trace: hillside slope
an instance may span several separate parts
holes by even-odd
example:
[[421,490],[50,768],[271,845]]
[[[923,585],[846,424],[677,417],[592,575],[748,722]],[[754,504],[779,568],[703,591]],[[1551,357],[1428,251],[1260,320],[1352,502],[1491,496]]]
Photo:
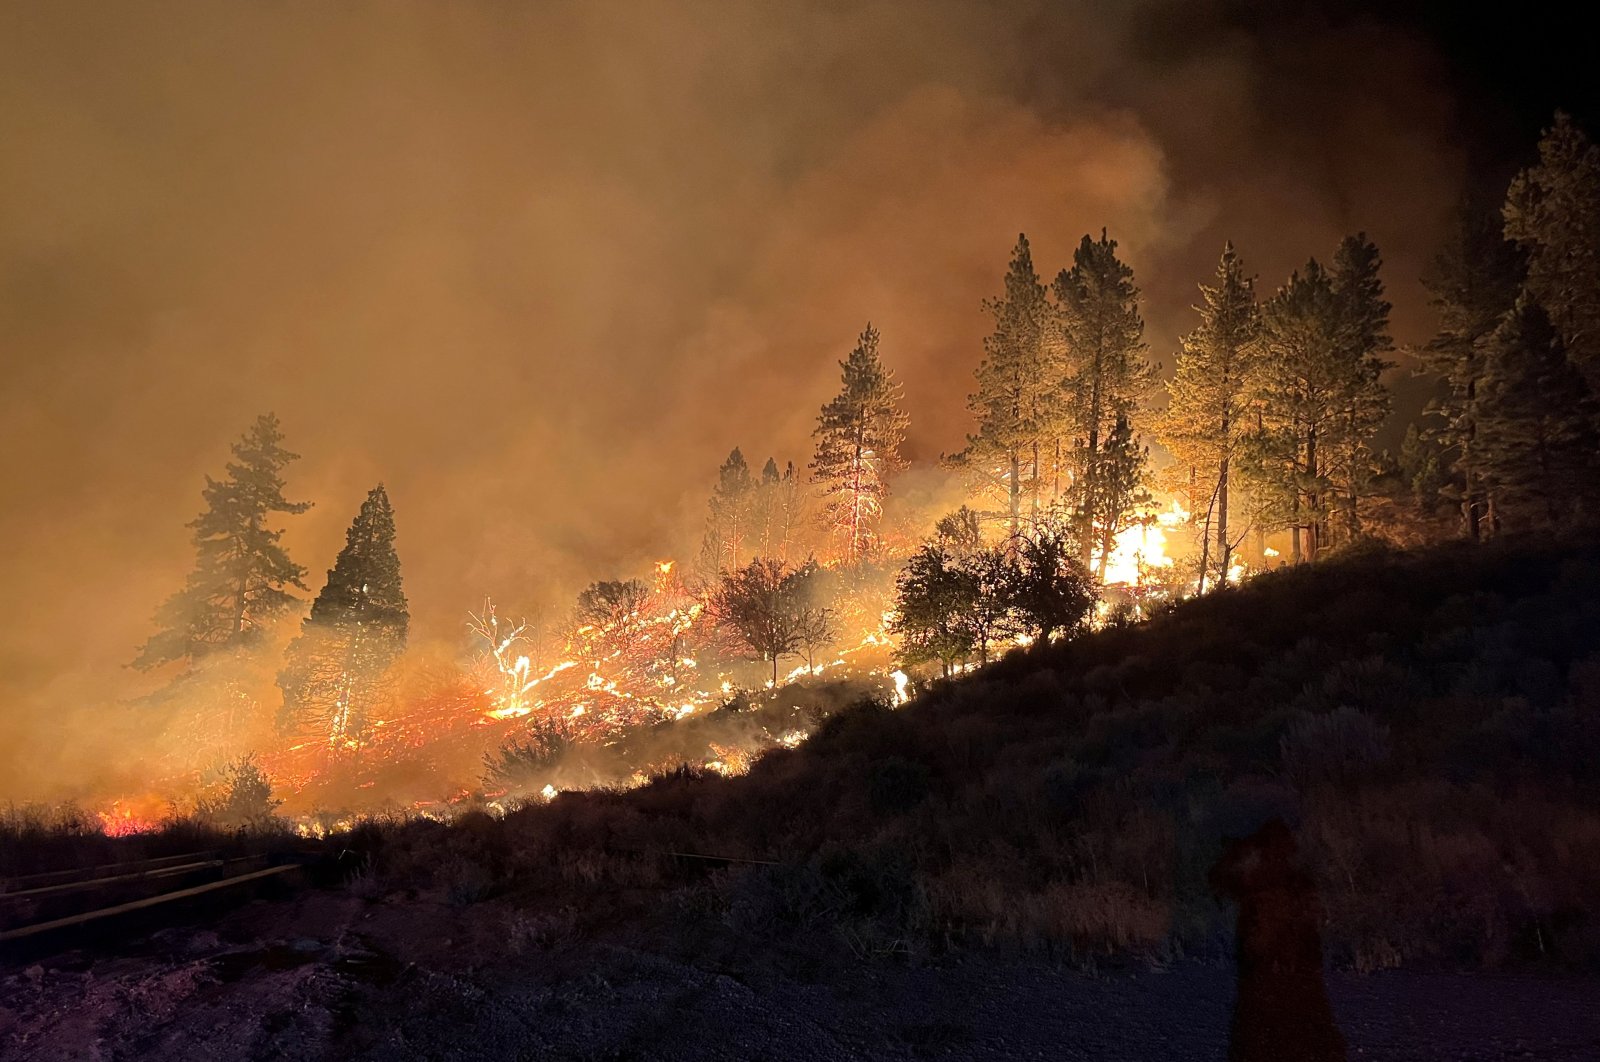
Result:
[[739,779],[679,772],[634,791],[572,793],[504,817],[368,830],[348,842],[369,857],[374,894],[503,900],[555,912],[571,927],[646,927],[714,954],[791,954],[805,961],[925,953],[976,942],[1073,956],[1225,954],[1231,916],[1211,895],[1206,878],[1225,837],[1244,835],[1275,814],[1292,823],[1322,892],[1331,960],[1360,970],[1403,965],[1462,968],[1600,963],[1600,809],[1600,551],[1590,544],[1504,543],[1362,556],[1261,576],[1242,587],[1176,606],[1148,622],[1014,654],[980,673],[937,685],[900,710],[865,704],[835,715],[800,749],[770,753]]

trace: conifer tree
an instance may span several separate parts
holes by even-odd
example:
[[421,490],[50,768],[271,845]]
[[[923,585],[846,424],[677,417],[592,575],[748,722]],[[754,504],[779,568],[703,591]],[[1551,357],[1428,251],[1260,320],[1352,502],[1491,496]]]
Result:
[[1339,329],[1347,346],[1341,368],[1340,421],[1328,451],[1333,459],[1330,470],[1339,487],[1344,533],[1351,539],[1360,533],[1359,507],[1363,491],[1372,474],[1373,464],[1370,441],[1390,411],[1390,395],[1381,382],[1381,373],[1391,365],[1381,355],[1393,348],[1387,329],[1391,305],[1383,298],[1384,286],[1380,277],[1381,257],[1375,244],[1362,233],[1344,238],[1336,252],[1329,278],[1341,318]]
[[1182,340],[1173,378],[1168,384],[1169,406],[1158,423],[1157,434],[1163,444],[1196,479],[1193,497],[1206,499],[1199,589],[1203,592],[1212,555],[1212,535],[1220,579],[1226,580],[1234,541],[1230,536],[1230,506],[1232,499],[1232,464],[1240,442],[1249,428],[1248,383],[1254,369],[1260,320],[1253,284],[1231,243],[1225,244],[1212,285],[1201,285],[1200,325]]
[[1150,494],[1144,489],[1149,451],[1134,438],[1130,421],[1124,416],[1118,416],[1101,446],[1087,477],[1087,488],[1081,494],[1085,515],[1084,526],[1093,537],[1098,556],[1096,575],[1103,583],[1117,534],[1129,525],[1129,517],[1152,500]]
[[1473,541],[1493,531],[1493,503],[1482,479],[1477,440],[1485,344],[1516,301],[1522,273],[1521,256],[1505,238],[1499,213],[1468,200],[1459,207],[1447,243],[1423,280],[1439,317],[1439,331],[1418,353],[1421,370],[1440,378],[1440,393],[1428,404],[1428,424],[1419,443],[1436,447],[1443,466],[1427,484],[1436,486],[1460,507],[1463,527]]
[[1568,357],[1584,376],[1592,393],[1600,395],[1600,150],[1565,113],[1557,113],[1553,126],[1540,138],[1538,164],[1522,171],[1511,182],[1503,212],[1506,236],[1527,253],[1526,291],[1537,301],[1558,332]]
[[1103,446],[1119,420],[1128,422],[1131,432],[1140,402],[1150,387],[1155,371],[1145,355],[1144,326],[1132,270],[1116,256],[1116,244],[1103,232],[1098,242],[1085,235],[1074,254],[1074,265],[1057,276],[1054,289],[1061,316],[1067,363],[1063,410],[1074,440],[1074,480],[1071,493],[1072,515],[1083,565],[1089,566],[1094,548],[1104,542],[1095,527],[1119,524],[1126,513],[1110,513],[1103,508],[1116,494],[1104,490],[1096,478],[1114,467],[1102,458]]
[[1346,389],[1344,368],[1351,345],[1346,336],[1340,304],[1327,271],[1314,258],[1261,308],[1260,359],[1252,379],[1251,400],[1259,406],[1258,419],[1246,437],[1246,460],[1258,499],[1258,518],[1292,531],[1292,560],[1312,559],[1327,542],[1327,512],[1332,485],[1328,471],[1328,446],[1339,430]]
[[1041,447],[1048,439],[1059,438],[1061,351],[1054,310],[1034,267],[1026,234],[1019,235],[1004,281],[1004,295],[984,303],[994,322],[994,329],[984,342],[984,357],[976,373],[978,389],[969,396],[968,406],[979,423],[958,463],[1000,484],[1006,492],[1008,530],[1013,539],[1021,533],[1023,493],[1031,492],[1034,518],[1040,509]]
[[780,556],[783,525],[782,501],[782,476],[775,459],[768,458],[753,489],[752,522],[755,555],[765,557]]
[[890,476],[904,466],[898,450],[904,439],[908,418],[900,407],[900,387],[890,371],[884,369],[878,355],[879,333],[869,323],[845,361],[841,362],[842,384],[839,394],[821,409],[814,432],[815,450],[811,465],[812,479],[821,486],[826,520],[842,541],[841,555],[846,564],[853,565],[877,543],[874,527],[881,514]]
[[1598,486],[1595,479],[1595,402],[1583,379],[1564,351],[1560,333],[1531,293],[1525,292],[1485,343],[1485,359],[1479,406],[1478,450],[1483,478],[1494,499],[1498,519],[1515,529],[1556,526],[1593,511]]
[[283,469],[299,456],[282,448],[283,436],[275,414],[262,414],[231,449],[235,459],[227,464],[225,479],[207,478],[203,496],[207,509],[186,526],[192,527],[197,560],[184,588],[165,601],[156,614],[160,629],[142,648],[132,665],[144,670],[183,659],[191,664],[218,649],[246,647],[290,609],[297,600],[290,588],[305,589],[303,567],[293,562],[280,542],[283,529],[271,526],[273,514],[295,515],[310,509],[310,502],[289,502],[284,496]]
[[342,748],[358,745],[367,728],[370,713],[380,701],[386,672],[405,650],[409,620],[395,541],[393,510],[383,485],[372,488],[347,532],[347,539],[297,638],[289,644],[279,682],[284,698],[279,727],[288,731],[313,720],[325,726],[331,744]]
[[724,571],[738,569],[746,554],[747,542],[750,535],[757,485],[739,448],[735,448],[719,469],[718,479],[708,503],[708,516],[701,549],[700,564],[702,575],[709,580],[714,580]]

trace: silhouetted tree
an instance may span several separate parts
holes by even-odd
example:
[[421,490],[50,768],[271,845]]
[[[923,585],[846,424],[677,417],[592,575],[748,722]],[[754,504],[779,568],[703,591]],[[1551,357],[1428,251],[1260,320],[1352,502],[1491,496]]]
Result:
[[289,502],[284,496],[283,469],[299,456],[282,448],[283,436],[275,415],[261,415],[232,449],[235,459],[226,465],[226,479],[207,479],[203,495],[207,509],[188,525],[192,529],[197,561],[183,589],[167,600],[156,613],[159,630],[141,649],[132,665],[145,670],[178,660],[193,662],[219,649],[243,647],[285,614],[297,601],[290,588],[305,589],[303,567],[294,563],[280,543],[282,529],[270,526],[273,513],[295,515],[310,509],[310,502]]
[[650,595],[649,587],[640,580],[596,581],[578,594],[575,616],[578,623],[607,628],[615,628],[628,624],[643,609]]
[[976,608],[979,586],[977,578],[963,566],[961,558],[942,545],[929,543],[910,557],[898,577],[896,611],[889,628],[899,636],[901,657],[908,665],[938,660],[946,677],[950,675],[953,667],[970,656],[976,650],[976,638],[969,618]]
[[842,384],[839,394],[821,409],[814,432],[815,450],[811,464],[812,478],[820,485],[826,520],[843,542],[842,559],[851,566],[877,543],[874,526],[880,516],[890,477],[903,466],[899,451],[909,419],[900,407],[900,389],[891,372],[883,368],[878,353],[879,333],[869,323],[845,361],[841,362]]
[[1182,341],[1173,379],[1167,384],[1169,404],[1156,429],[1159,439],[1196,481],[1191,493],[1191,512],[1205,505],[1198,590],[1203,593],[1212,555],[1212,535],[1220,581],[1226,581],[1234,542],[1230,536],[1231,472],[1236,451],[1248,427],[1248,382],[1254,370],[1260,319],[1253,283],[1230,242],[1224,247],[1213,285],[1201,285],[1200,325]]
[[1094,549],[1101,546],[1103,567],[1106,538],[1102,530],[1119,524],[1126,513],[1106,508],[1125,493],[1106,489],[1101,477],[1126,472],[1126,465],[1104,460],[1105,443],[1119,421],[1127,423],[1130,438],[1140,402],[1151,386],[1154,370],[1145,355],[1139,297],[1132,270],[1116,256],[1116,244],[1103,232],[1098,242],[1085,235],[1075,253],[1073,267],[1060,273],[1053,286],[1061,315],[1066,351],[1065,413],[1074,440],[1073,459],[1074,475],[1069,500],[1082,563],[1089,567]]
[[1460,508],[1464,530],[1474,541],[1493,531],[1493,500],[1484,482],[1478,448],[1481,382],[1487,341],[1516,301],[1523,270],[1522,257],[1504,237],[1500,214],[1467,200],[1460,206],[1447,243],[1423,280],[1441,320],[1436,334],[1418,353],[1421,370],[1439,377],[1441,392],[1429,404],[1421,438],[1413,444],[1437,446],[1439,473],[1418,489],[1444,494]]
[[1332,469],[1341,450],[1349,451],[1350,412],[1357,393],[1363,391],[1372,365],[1361,360],[1345,299],[1336,291],[1330,274],[1313,258],[1261,308],[1261,356],[1251,382],[1251,399],[1257,408],[1257,420],[1245,437],[1245,458],[1258,499],[1259,518],[1292,531],[1293,560],[1312,559],[1328,544],[1328,518],[1335,488]]
[[381,697],[385,673],[404,651],[410,619],[396,550],[393,510],[382,484],[371,490],[347,532],[347,539],[297,638],[290,644],[278,683],[285,697],[279,725],[290,730],[313,718],[325,725],[331,745],[347,746],[359,743],[366,731],[369,714]]
[[1592,508],[1597,488],[1595,473],[1595,403],[1581,375],[1565,354],[1560,335],[1540,305],[1526,292],[1485,343],[1485,364],[1479,394],[1478,449],[1482,478],[1495,500],[1497,517],[1505,523],[1523,528],[1559,525]]
[[1381,382],[1381,373],[1391,365],[1381,355],[1393,348],[1387,329],[1391,304],[1383,298],[1384,286],[1380,277],[1381,259],[1377,246],[1362,233],[1344,238],[1336,252],[1329,278],[1341,318],[1340,329],[1346,348],[1342,367],[1339,422],[1328,452],[1333,459],[1331,471],[1340,494],[1344,533],[1351,539],[1360,534],[1360,501],[1374,467],[1369,443],[1390,411],[1390,395]]
[[1006,596],[1021,626],[1039,640],[1048,641],[1056,632],[1077,633],[1086,627],[1098,598],[1093,579],[1076,556],[1066,536],[1048,529],[1040,529],[1025,537],[1007,577]]
[[1137,510],[1151,502],[1151,496],[1144,488],[1149,452],[1135,441],[1129,420],[1119,416],[1100,446],[1080,501],[1084,509],[1084,527],[1094,535],[1098,555],[1096,573],[1101,582],[1105,580],[1109,557],[1113,551],[1117,534],[1128,526],[1130,518]]
[[1510,184],[1504,208],[1505,236],[1523,249],[1527,256],[1526,290],[1545,312],[1561,340],[1566,356],[1585,378],[1591,394],[1600,394],[1600,150],[1567,115],[1558,111],[1553,126],[1540,138],[1538,164],[1520,172]]
[[934,532],[934,541],[949,554],[959,557],[976,552],[982,545],[981,519],[978,513],[967,506],[963,505],[936,521]]
[[740,450],[735,448],[719,469],[718,479],[708,503],[708,517],[701,550],[700,565],[702,573],[707,579],[714,579],[723,571],[739,567],[746,552],[747,540],[751,533],[756,484]]
[[814,561],[794,570],[775,558],[755,558],[746,565],[724,574],[709,603],[709,612],[718,625],[729,632],[758,659],[772,662],[772,683],[777,684],[779,659],[796,652],[802,644],[802,613],[806,604],[803,594],[804,584],[814,569]]
[[1035,270],[1026,236],[1019,235],[1004,281],[1005,294],[984,304],[994,321],[994,329],[984,342],[984,357],[976,373],[978,389],[969,396],[968,406],[979,423],[957,463],[1001,485],[1006,492],[1008,530],[1013,537],[1020,533],[1022,524],[1022,497],[1025,489],[1032,491],[1034,516],[1039,508],[1041,446],[1046,439],[1059,435],[1061,396],[1061,349],[1054,310]]

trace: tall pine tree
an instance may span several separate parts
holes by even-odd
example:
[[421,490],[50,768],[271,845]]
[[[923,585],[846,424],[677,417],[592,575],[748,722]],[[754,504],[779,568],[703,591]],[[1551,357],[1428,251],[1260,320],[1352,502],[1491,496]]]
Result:
[[700,555],[701,576],[712,583],[725,571],[736,570],[742,566],[755,517],[757,484],[740,449],[734,448],[719,469],[718,479],[708,503],[708,514]]
[[1037,518],[1040,502],[1042,445],[1058,436],[1061,365],[1061,351],[1055,313],[1034,267],[1028,239],[1021,233],[1013,251],[1000,298],[984,302],[995,328],[984,342],[984,357],[976,372],[977,390],[969,395],[968,406],[979,423],[957,463],[1000,485],[1005,490],[1008,531],[1014,540],[1022,531],[1022,495],[1031,493],[1033,514]]
[[1600,396],[1600,149],[1564,113],[1558,113],[1553,126],[1539,141],[1539,164],[1520,172],[1511,183],[1503,211],[1506,237],[1523,249],[1528,257],[1525,289],[1537,301],[1559,334],[1567,356],[1584,376],[1592,393]]
[[166,601],[155,614],[160,630],[143,645],[132,665],[144,670],[181,660],[192,663],[220,649],[246,647],[290,609],[297,600],[289,589],[305,589],[303,567],[293,562],[280,542],[283,529],[271,526],[273,514],[299,515],[311,507],[309,502],[289,502],[284,496],[283,469],[299,456],[282,448],[283,436],[275,414],[262,414],[231,449],[235,459],[226,465],[226,479],[207,478],[203,496],[207,509],[188,525],[192,529],[197,561],[183,588]]
[[340,748],[358,746],[366,732],[371,712],[382,700],[385,674],[405,649],[409,619],[395,542],[393,510],[383,485],[372,488],[347,532],[346,541],[298,636],[289,646],[278,682],[284,696],[280,725],[288,731],[314,721],[325,728],[330,744]]
[[1253,283],[1230,242],[1225,245],[1212,285],[1201,285],[1200,325],[1182,340],[1173,378],[1168,384],[1169,404],[1157,427],[1158,438],[1191,475],[1195,484],[1194,499],[1205,503],[1199,588],[1203,592],[1213,558],[1222,581],[1226,580],[1234,543],[1230,535],[1231,472],[1238,445],[1249,427],[1248,382],[1254,370],[1260,319]]
[[1425,481],[1425,488],[1437,488],[1459,506],[1464,530],[1473,541],[1493,532],[1493,501],[1484,484],[1477,440],[1486,342],[1516,301],[1523,269],[1521,256],[1505,238],[1499,213],[1469,199],[1461,203],[1445,246],[1423,280],[1439,317],[1439,331],[1419,352],[1420,370],[1439,378],[1439,392],[1429,403],[1430,423],[1421,442],[1437,449],[1443,466],[1436,477]]
[[1391,305],[1383,298],[1384,286],[1380,277],[1381,257],[1377,246],[1362,233],[1344,238],[1336,251],[1329,277],[1341,320],[1338,328],[1346,345],[1341,371],[1339,424],[1328,448],[1331,473],[1338,487],[1344,536],[1353,539],[1360,533],[1360,502],[1373,471],[1373,457],[1369,443],[1390,411],[1390,394],[1381,382],[1381,373],[1391,365],[1381,355],[1393,348],[1387,329]]
[[1118,525],[1126,514],[1105,511],[1106,499],[1124,495],[1104,489],[1096,479],[1114,468],[1101,457],[1104,444],[1119,421],[1127,421],[1132,436],[1137,434],[1136,419],[1141,401],[1151,386],[1155,370],[1147,358],[1139,300],[1131,269],[1116,256],[1116,245],[1103,230],[1098,242],[1085,235],[1074,253],[1073,267],[1058,274],[1054,286],[1065,342],[1066,369],[1062,408],[1074,442],[1071,503],[1081,562],[1088,567],[1095,547],[1101,547],[1104,567],[1104,527]]
[[842,384],[839,394],[821,409],[814,432],[815,452],[810,466],[813,480],[819,484],[824,501],[824,516],[841,541],[841,558],[852,566],[877,543],[874,526],[881,515],[890,477],[903,466],[899,451],[909,419],[900,407],[900,386],[882,365],[878,355],[879,333],[869,323],[845,361],[841,362]]
[[1332,484],[1328,470],[1330,441],[1338,435],[1345,391],[1345,364],[1350,346],[1343,329],[1344,319],[1328,273],[1314,258],[1261,308],[1260,360],[1251,382],[1251,400],[1257,407],[1257,419],[1245,438],[1245,456],[1257,502],[1258,517],[1271,529],[1286,528],[1292,533],[1292,560],[1312,559],[1327,542],[1327,517]]
[[1567,357],[1559,331],[1533,296],[1525,292],[1484,344],[1485,356],[1479,408],[1478,454],[1482,477],[1495,502],[1496,518],[1514,530],[1556,526],[1593,512],[1597,490],[1595,475],[1595,403],[1581,375]]

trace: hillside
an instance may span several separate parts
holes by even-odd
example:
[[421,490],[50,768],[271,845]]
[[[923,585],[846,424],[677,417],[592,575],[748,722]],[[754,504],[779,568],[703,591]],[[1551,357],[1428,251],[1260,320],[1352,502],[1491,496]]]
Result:
[[1594,965],[1600,958],[1593,904],[1600,882],[1600,552],[1592,546],[1527,542],[1362,556],[1273,574],[1174,608],[1146,623],[1018,653],[974,676],[937,685],[900,710],[865,703],[834,716],[800,749],[770,753],[739,779],[678,772],[637,791],[571,793],[498,819],[477,815],[450,828],[429,824],[366,833],[373,889],[568,907],[579,923],[636,919],[699,939],[720,934],[735,951],[791,945],[828,954],[925,954],[976,943],[1077,956],[1223,954],[1230,919],[1205,882],[1224,837],[1243,835],[1274,814],[1294,823],[1327,905],[1327,942],[1335,964],[1363,970],[1400,965],[1470,967]]
[[1585,1058],[1600,1044],[1600,1013],[1589,1004],[1600,956],[1600,810],[1600,547],[1532,541],[1355,556],[1271,574],[1128,626],[1014,654],[981,672],[933,685],[899,710],[865,702],[836,713],[800,748],[772,750],[738,778],[682,769],[635,790],[571,792],[503,815],[369,823],[326,842],[325,885],[133,940],[109,934],[0,977],[0,1026],[21,1058],[64,1057],[90,1041],[114,1057],[228,1041],[249,1057],[573,1057],[613,1058],[802,1057],[1011,1057],[1071,1041],[1088,1057],[1215,1058],[1226,1035],[1233,911],[1212,897],[1206,878],[1226,839],[1278,815],[1292,824],[1323,899],[1334,1009],[1355,1051],[1368,1058]]

